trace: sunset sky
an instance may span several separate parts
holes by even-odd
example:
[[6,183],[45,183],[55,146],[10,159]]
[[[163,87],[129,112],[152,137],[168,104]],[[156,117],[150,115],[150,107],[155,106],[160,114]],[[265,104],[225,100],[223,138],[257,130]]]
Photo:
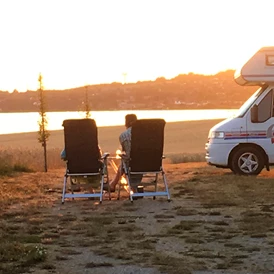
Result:
[[0,90],[12,91],[16,89],[20,91],[36,90],[38,86],[37,79],[40,71],[44,78],[44,85],[46,89],[63,89],[77,87],[89,84],[120,82],[124,81],[123,73],[126,73],[126,82],[134,82],[146,80],[154,80],[159,77],[173,78],[179,74],[191,72],[205,74],[212,74],[229,69],[236,69],[261,47],[274,45],[273,18],[274,0],[23,0],[0,0],[0,31],[1,35],[0,58]]

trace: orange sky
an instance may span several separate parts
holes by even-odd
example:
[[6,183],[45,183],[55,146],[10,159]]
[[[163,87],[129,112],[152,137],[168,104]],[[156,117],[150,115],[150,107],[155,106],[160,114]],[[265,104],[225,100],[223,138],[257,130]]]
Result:
[[274,6],[274,0],[98,0],[9,0],[0,2],[0,31],[1,35],[0,60],[0,90],[15,90],[24,91],[28,89],[36,90],[38,86],[37,80],[39,72],[43,73],[45,89],[63,89],[92,84],[119,82],[123,82],[123,73],[127,73],[126,82],[132,82],[147,80],[154,80],[158,77],[172,78],[181,73],[186,73],[190,72],[208,74],[214,74],[225,69],[236,69],[242,64],[261,47],[274,45],[273,24],[269,22]]

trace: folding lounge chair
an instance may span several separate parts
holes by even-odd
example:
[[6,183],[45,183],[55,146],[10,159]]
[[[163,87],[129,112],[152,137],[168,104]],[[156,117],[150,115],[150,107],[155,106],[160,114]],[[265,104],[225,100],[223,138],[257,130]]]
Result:
[[[109,154],[105,153],[102,157],[98,144],[98,136],[96,122],[92,119],[71,119],[63,121],[64,133],[64,137],[66,156],[67,166],[64,178],[62,200],[63,204],[66,198],[99,198],[101,204],[103,197],[103,185],[105,181],[108,181],[107,158]],[[87,180],[87,183],[93,179],[92,185],[96,193],[85,193],[82,191],[78,193],[74,193],[75,183],[81,182],[83,178]],[[71,193],[68,193],[67,188],[67,183],[69,177],[70,183]],[[96,191],[100,186],[100,190]],[[109,197],[110,199],[110,192]]]
[[[129,189],[129,197],[132,203],[134,198],[151,196],[155,199],[156,196],[166,196],[169,202],[170,200],[170,196],[166,176],[162,165],[163,153],[165,120],[161,119],[140,119],[135,122],[132,127],[131,138],[131,151],[129,163],[122,160],[123,167],[128,185]],[[158,192],[158,178],[159,174],[162,175],[163,183],[162,190]],[[136,190],[136,183],[143,186],[143,193],[138,193]],[[150,177],[154,179],[148,183],[143,180]],[[149,189],[149,185],[153,185],[152,189]],[[139,176],[139,182],[135,182],[137,181]],[[120,190],[120,184],[119,186],[119,192]],[[135,187],[135,192],[133,191]]]

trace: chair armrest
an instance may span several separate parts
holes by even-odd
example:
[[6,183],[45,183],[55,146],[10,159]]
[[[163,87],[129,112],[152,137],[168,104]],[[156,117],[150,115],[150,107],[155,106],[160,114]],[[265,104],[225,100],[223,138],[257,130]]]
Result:
[[100,157],[105,160],[110,154],[111,153],[106,153],[108,152],[105,153]]
[[120,157],[119,158],[123,159],[127,157],[126,156],[125,152],[122,152],[116,155]]

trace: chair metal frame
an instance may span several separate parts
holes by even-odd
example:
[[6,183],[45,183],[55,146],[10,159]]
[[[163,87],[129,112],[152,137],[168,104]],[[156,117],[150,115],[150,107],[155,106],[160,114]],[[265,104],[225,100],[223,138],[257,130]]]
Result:
[[[130,163],[131,163],[132,158],[130,159],[129,164],[121,156],[121,162],[125,177],[127,181],[128,187],[129,198],[132,203],[136,199],[144,197],[153,197],[154,200],[158,196],[166,196],[169,203],[171,199],[168,187],[168,183],[165,172],[162,165],[162,160],[158,168],[153,170],[145,169],[142,171],[133,171]],[[150,185],[154,186],[154,191],[145,191],[141,193],[133,192],[133,180],[134,175],[142,175],[142,180],[141,178],[140,185],[145,187]],[[142,121],[150,123],[151,120],[154,123],[160,122],[160,125],[162,122],[162,135],[164,129],[165,121],[162,119],[144,119],[136,121]],[[158,191],[158,183],[159,175],[162,176],[164,191]],[[145,178],[153,178],[152,182],[141,182]],[[118,194],[118,199],[120,196],[120,192],[121,184],[119,181]],[[165,158],[162,154],[161,160]],[[163,135],[162,138],[163,141]],[[134,135],[133,131],[132,132]]]
[[[107,158],[109,155],[109,153],[105,153],[102,157],[103,162],[105,167],[101,169],[100,172],[92,173],[70,173],[68,169],[66,169],[66,172],[64,176],[63,186],[62,197],[62,204],[64,204],[65,199],[68,198],[99,198],[100,203],[102,203],[103,198],[104,194],[103,187],[104,183],[109,181],[108,171],[107,166]],[[100,182],[100,192],[96,193],[74,193],[73,189],[75,185],[72,181],[72,177],[82,177],[86,178],[89,176],[96,176],[98,175],[102,176],[101,177]],[[67,193],[67,183],[69,177],[71,193]],[[109,198],[111,201],[111,195],[110,191],[108,192]]]
[[[156,196],[166,196],[169,203],[171,200],[170,195],[168,187],[168,184],[165,172],[161,166],[159,171],[152,171],[136,172],[132,172],[130,166],[128,169],[126,165],[126,164],[123,160],[123,167],[125,171],[125,175],[127,180],[128,186],[129,198],[132,203],[135,197],[153,197],[153,199],[156,199]],[[143,175],[143,178],[154,178],[154,180],[150,182],[140,182],[140,185],[146,187],[144,186],[148,186],[152,185],[155,187],[154,191],[145,191],[141,193],[135,192],[134,193],[132,189],[131,176],[133,175]],[[158,191],[158,180],[160,174],[162,176],[164,185],[165,191]],[[120,182],[119,185],[119,190],[117,191],[120,191]]]
[[[69,144],[68,149],[72,145],[72,155],[69,155],[63,181],[62,204],[64,204],[66,198],[99,198],[100,203],[102,203],[104,193],[103,187],[105,182],[108,182],[109,179],[107,166],[109,153],[105,153],[101,156],[99,152],[93,153],[98,147],[97,128],[96,123],[93,119],[89,119],[76,119],[64,120],[63,125],[64,127],[65,143],[66,148],[66,139]],[[88,178],[94,176],[100,176],[100,184],[98,180],[98,189],[100,186],[100,193],[99,191],[92,193],[75,193],[74,189],[75,185],[80,186],[84,184],[78,183],[74,184],[72,179],[76,179],[76,183],[78,178]],[[83,152],[86,152],[84,159],[86,160],[82,166],[80,161],[74,158],[75,153],[79,159]],[[67,188],[68,182],[68,177],[70,184],[70,194]],[[76,131],[76,135],[72,138],[69,134],[74,134],[74,130]],[[91,135],[93,136],[89,140],[89,136],[82,136],[85,134]],[[108,190],[109,198],[111,200],[111,194]],[[80,152],[78,152],[78,146],[80,146]],[[90,164],[94,162],[94,165]]]

